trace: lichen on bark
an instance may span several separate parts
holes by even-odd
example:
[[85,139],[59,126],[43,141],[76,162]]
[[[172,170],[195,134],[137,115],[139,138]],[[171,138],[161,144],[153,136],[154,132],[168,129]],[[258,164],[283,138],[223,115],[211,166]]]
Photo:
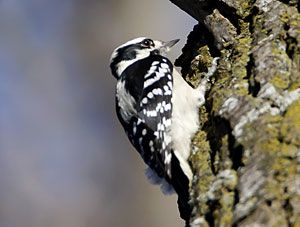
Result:
[[251,225],[266,226],[300,226],[300,70],[300,22],[299,5],[298,1],[258,0],[220,0],[216,1],[188,0],[170,0],[199,21],[188,37],[187,43],[175,64],[182,67],[182,74],[194,87],[206,73],[214,57],[220,57],[217,70],[211,81],[205,104],[200,110],[201,126],[193,141],[193,153],[190,159],[195,176],[191,191],[193,211],[191,220],[192,226],[247,226]]

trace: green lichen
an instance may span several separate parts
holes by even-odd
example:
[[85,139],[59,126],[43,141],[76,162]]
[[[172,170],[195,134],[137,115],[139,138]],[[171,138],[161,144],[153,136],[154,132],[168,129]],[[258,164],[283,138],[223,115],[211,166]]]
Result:
[[213,99],[212,106],[212,112],[217,114],[223,104],[225,99],[233,92],[227,87],[229,87],[231,82],[232,74],[230,74],[231,68],[231,66],[226,59],[221,58],[219,62],[219,68],[216,77],[216,81],[213,85],[211,90],[211,94],[208,99]]
[[296,158],[298,150],[298,149],[295,145],[291,144],[282,143],[281,146],[281,155],[286,158]]
[[279,18],[281,21],[282,22],[290,27],[292,27],[299,28],[300,16],[298,12],[297,14],[297,9],[293,8],[287,8],[286,10],[282,12],[283,13],[279,15]]
[[[259,152],[260,158],[259,165],[264,167],[259,171],[264,171],[264,176],[266,176],[266,182],[263,187],[263,200],[269,203],[266,206],[267,212],[271,212],[274,219],[274,223],[270,220],[266,220],[268,224],[273,223],[272,226],[287,226],[287,221],[292,224],[297,222],[297,219],[293,213],[293,211],[286,208],[290,203],[289,201],[295,198],[294,190],[297,173],[297,158],[299,146],[300,124],[300,120],[297,114],[300,110],[300,101],[297,101],[289,106],[284,116],[273,116],[269,114],[262,115],[256,120],[248,124],[244,128],[244,133],[248,136],[242,141],[245,148],[255,153]],[[247,159],[251,159],[251,154]]]
[[253,3],[253,1],[251,0],[235,0],[233,1],[228,1],[227,4],[228,4],[234,8],[236,9],[236,14],[240,16],[242,18],[246,18],[251,12],[252,7]]
[[249,24],[240,20],[239,22],[241,31],[240,35],[237,38],[237,43],[234,49],[233,54],[234,54],[232,68],[233,75],[241,80],[247,76],[247,72],[246,67],[248,63],[249,59],[249,52],[251,45],[252,40],[251,38]]
[[232,165],[232,162],[230,158],[230,154],[228,140],[228,135],[225,135],[225,136],[221,138],[221,146],[219,151],[217,155],[218,155],[220,160],[223,160],[219,163],[218,170],[218,171],[227,169],[231,169]]
[[290,82],[289,78],[289,74],[288,73],[284,73],[280,75],[275,75],[270,81],[275,87],[283,90],[284,89],[288,88]]
[[300,45],[299,47],[300,39],[300,26],[299,28],[300,20],[300,15],[295,7],[290,7],[285,10],[280,17],[281,22],[284,24],[285,28],[282,33],[281,36],[285,38],[284,39],[286,43],[286,52],[288,56],[292,61],[291,66],[290,81],[291,79],[290,84],[297,83],[299,83],[300,77],[299,70],[300,72]]
[[299,116],[300,110],[300,101],[298,100],[290,105],[287,110],[283,120],[282,122],[281,131],[280,129],[281,136],[287,144],[288,143],[293,144],[297,146],[300,146],[300,120]]
[[[273,163],[271,167],[274,172],[274,178],[278,183],[283,184],[287,183],[289,176],[295,176],[295,175],[297,171],[297,164],[296,160],[292,160],[281,155],[280,156],[279,158],[275,158]],[[283,191],[282,196],[282,198],[285,199],[289,196],[287,192],[286,195]],[[284,188],[285,187],[282,187],[282,191]]]
[[208,46],[202,46],[197,50],[197,54],[198,54],[191,63],[191,68],[190,73],[186,76],[186,80],[195,87],[196,87],[200,84],[201,78],[203,78],[206,74],[210,66],[213,59],[210,54],[210,52]]
[[247,67],[249,60],[249,53],[252,40],[250,34],[249,27],[249,23],[244,22],[240,20],[239,21],[241,32],[236,38],[234,46],[231,51],[226,50],[222,50],[221,55],[222,55],[221,59],[219,63],[219,68],[217,76],[217,80],[212,88],[213,106],[212,105],[213,112],[218,112],[220,109],[226,98],[233,94],[239,96],[243,96],[248,94],[248,89],[246,77],[247,77]]
[[198,211],[203,214],[206,212],[207,208],[206,199],[202,196],[208,191],[210,183],[214,178],[211,168],[210,147],[207,139],[207,135],[205,131],[200,131],[193,137],[192,145],[197,151],[190,156],[190,160],[193,167],[194,173],[198,178],[192,183],[198,185],[193,187],[193,188],[197,190],[193,192],[194,198],[199,206]]
[[278,140],[280,133],[280,129],[282,117],[279,115],[272,115],[267,113],[261,116],[254,121],[245,125],[243,129],[243,137],[240,142],[243,144],[244,149],[248,151],[243,157],[243,162],[246,166],[250,161],[251,163],[252,154],[255,150],[259,150],[268,151],[272,152],[277,151],[279,142]]
[[[193,153],[190,158],[192,168],[195,174],[192,195],[197,214],[202,217],[213,217],[214,226],[232,226],[236,195],[236,182],[229,186],[223,185],[213,191],[213,200],[209,198],[208,193],[218,180],[218,173],[229,169],[243,175],[243,169],[255,164],[262,173],[262,177],[266,178],[258,193],[254,195],[246,203],[253,201],[254,212],[248,215],[260,215],[260,211],[274,213],[274,220],[263,220],[267,225],[278,226],[287,225],[287,219],[292,227],[300,218],[295,216],[292,208],[288,212],[286,206],[295,207],[300,198],[293,196],[293,190],[297,168],[297,155],[299,155],[300,137],[300,101],[295,102],[287,108],[286,112],[275,116],[266,112],[243,126],[243,135],[236,142],[231,132],[239,119],[239,116],[220,116],[220,110],[227,99],[232,96],[244,102],[246,114],[250,107],[257,110],[266,101],[256,97],[259,88],[258,84],[264,81],[271,83],[276,89],[280,93],[287,89],[292,90],[300,87],[300,45],[300,18],[299,13],[295,11],[283,10],[286,4],[281,3],[276,12],[281,12],[272,24],[269,20],[270,13],[252,11],[254,1],[244,0],[222,2],[235,9],[234,24],[238,32],[233,35],[233,42],[222,43],[222,48],[215,47],[212,56],[209,48],[215,43],[202,39],[201,32],[189,37],[193,47],[189,49],[193,52],[184,59],[188,59],[185,63],[187,70],[187,81],[196,87],[211,65],[213,55],[220,54],[220,58],[217,71],[211,79],[211,87],[208,91],[206,104],[199,109],[201,129],[195,136],[193,140]],[[233,167],[235,162],[233,158],[236,144],[242,148],[241,164],[238,169]],[[222,118],[222,123],[227,122],[227,130],[222,131],[218,118]],[[268,57],[262,58],[263,62],[259,61],[262,55],[258,50],[265,49]],[[262,66],[268,64],[267,68]],[[253,92],[252,88],[257,90]]]
[[194,137],[192,141],[192,146],[198,148],[198,151],[192,155],[190,159],[194,167],[200,172],[196,173],[198,174],[211,175],[212,173],[209,167],[210,161],[210,148],[209,144],[207,140],[207,136],[206,132],[202,131],[199,131]]
[[215,219],[217,220],[217,222],[215,226],[231,226],[232,224],[233,218],[233,214],[232,212],[234,204],[234,192],[229,192],[224,190],[223,193],[223,195],[220,201],[220,206],[221,204],[222,209],[220,209],[218,213],[219,218]]

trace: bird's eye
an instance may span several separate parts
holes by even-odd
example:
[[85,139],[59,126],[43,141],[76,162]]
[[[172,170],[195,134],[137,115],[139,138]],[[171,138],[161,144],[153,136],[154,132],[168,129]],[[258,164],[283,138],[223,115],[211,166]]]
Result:
[[150,39],[146,39],[142,41],[142,46],[147,47],[154,46],[154,44],[152,40]]

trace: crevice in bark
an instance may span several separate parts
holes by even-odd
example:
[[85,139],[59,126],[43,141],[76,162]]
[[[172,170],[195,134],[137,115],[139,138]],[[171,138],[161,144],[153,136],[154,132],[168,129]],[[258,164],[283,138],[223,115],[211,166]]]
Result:
[[[219,166],[215,166],[216,155],[223,156],[219,153],[221,150],[224,142],[223,140],[226,135],[227,137],[227,142],[228,146],[227,148],[229,152],[229,157],[232,163],[231,168],[235,170],[245,165],[242,161],[243,155],[244,150],[242,145],[238,144],[231,132],[232,132],[229,121],[225,119],[218,116],[215,116],[208,121],[204,124],[202,130],[206,131],[207,135],[207,139],[209,142],[211,150],[211,166],[212,172],[216,175],[221,170],[223,170],[223,168]],[[225,160],[220,160],[221,162]]]
[[193,30],[188,36],[186,45],[183,47],[182,52],[178,59],[175,60],[175,66],[181,67],[181,72],[183,77],[186,78],[187,75],[191,73],[191,68],[190,64],[193,60],[199,54],[198,49],[206,45],[209,47],[211,55],[214,56],[218,56],[220,55],[219,51],[214,45],[214,38],[213,36],[205,26],[201,24],[198,24],[194,26]]
[[[286,45],[286,53],[291,60],[295,59],[294,58],[294,56],[296,52],[297,46],[297,42],[296,38],[292,37],[287,33],[286,34],[286,38],[284,39],[286,43],[287,47]],[[289,26],[287,24],[285,27],[285,30],[289,30]]]
[[239,19],[241,19],[242,18],[238,16],[235,8],[231,7],[223,2],[219,1],[214,1],[215,6],[223,16],[227,18],[237,30],[237,34],[240,34],[241,30],[240,26],[239,25]]
[[[243,146],[237,142],[233,134],[232,133],[232,129],[229,121],[223,117],[211,115],[207,122],[203,125],[202,130],[206,131],[207,135],[207,139],[210,145],[211,153],[211,166],[213,174],[217,176],[221,171],[228,169],[233,169],[236,171],[240,168],[244,166],[243,160],[244,150]],[[210,227],[216,226],[220,222],[216,222],[215,215],[217,214],[214,212],[218,212],[222,209],[224,209],[224,204],[220,204],[220,198],[214,200],[209,200],[207,203],[208,208],[204,216],[207,222]],[[239,203],[240,198],[239,191],[237,188],[232,189],[232,191],[234,196],[233,201],[233,206]],[[206,102],[206,106],[207,112],[211,112],[211,105],[212,99],[210,102]],[[215,164],[215,160],[218,155],[219,163],[218,165]],[[228,165],[228,160],[231,160],[231,165]],[[223,146],[227,143],[227,147]],[[227,150],[224,154],[224,149]],[[230,191],[229,187],[226,189]]]
[[232,133],[229,133],[229,139],[228,137],[229,143],[229,156],[232,161],[232,169],[237,170],[241,167],[245,166],[244,165],[243,161],[242,161],[244,150],[242,145],[237,143],[234,136],[233,137]]
[[207,133],[207,139],[209,142],[211,150],[211,164],[212,172],[216,175],[219,171],[219,167],[214,165],[216,158],[217,153],[220,151],[222,144],[222,138],[230,132],[230,126],[229,122],[225,119],[217,116],[212,118],[207,122],[204,124],[202,130],[206,131]]
[[[194,151],[193,168],[199,173],[194,185],[195,196],[195,213],[192,220],[202,221],[207,226],[246,226],[252,223],[270,225],[278,222],[280,226],[292,226],[299,222],[299,199],[296,195],[294,175],[299,174],[296,169],[295,158],[299,156],[299,129],[298,119],[293,117],[299,112],[299,102],[290,107],[286,113],[286,102],[289,98],[297,100],[298,95],[294,90],[299,87],[299,34],[297,9],[300,13],[300,2],[296,0],[276,0],[272,1],[254,0],[237,2],[232,0],[205,1],[193,0],[187,1],[178,0],[187,12],[192,12],[194,17],[198,19],[199,23],[190,34],[182,55],[176,62],[182,69],[183,74],[195,87],[210,65],[211,57],[221,56],[220,61],[216,75],[212,77],[212,88],[207,93],[205,106],[200,108],[200,115],[202,127],[198,137],[197,146],[201,152]],[[229,26],[222,26],[225,20]],[[228,36],[233,39],[223,39]],[[215,47],[219,43],[219,50]],[[229,181],[234,178],[234,182]]]
[[290,0],[278,0],[281,2],[285,4],[289,5]]
[[[259,10],[256,6],[252,5],[254,6],[252,7],[249,15],[245,18],[245,22],[248,22],[249,24],[249,30],[252,35],[254,32],[255,27],[254,25],[254,21],[253,21],[255,16],[259,14]],[[254,2],[253,5],[255,2],[254,0]]]
[[210,227],[214,227],[215,225],[214,218],[214,214],[213,216],[214,210],[216,210],[218,207],[218,202],[216,201],[209,201],[207,204],[209,208],[209,211],[211,211],[205,214],[205,219],[207,222],[209,226]]
[[289,6],[293,6],[291,7],[296,6],[297,7],[298,6],[299,8],[299,1],[297,0],[278,0],[281,2]]
[[240,199],[239,192],[237,188],[234,190],[234,206],[239,203]]
[[254,72],[252,70],[254,67],[254,61],[253,56],[251,53],[249,56],[249,60],[246,67],[247,75],[245,79],[247,79],[249,84],[248,89],[249,94],[250,94],[254,97],[256,97],[260,90],[260,83],[255,80]]
[[293,212],[293,209],[290,203],[290,201],[288,197],[284,202],[283,206],[282,206],[285,211],[286,216],[286,220],[288,224],[289,227],[293,226],[292,225],[291,221],[290,220],[291,217],[290,217]]
[[[287,223],[289,227],[293,226],[293,224],[291,222],[291,217],[293,213],[293,208],[291,204],[290,205],[290,201],[289,197],[285,199],[283,204],[282,205],[283,210],[285,210],[286,218]],[[288,194],[288,188],[286,187],[284,187],[284,193],[287,194]]]
[[[249,53],[249,60],[246,66],[246,69],[247,75],[245,79],[247,79],[249,84],[248,91],[253,97],[256,97],[260,90],[260,83],[256,80],[255,79],[254,71],[253,70],[255,67],[253,55],[252,53]],[[245,22],[248,22],[249,24],[249,31],[252,36],[254,32],[254,27],[253,20],[255,16],[259,13],[259,11],[257,7],[253,6],[249,15],[245,18]]]

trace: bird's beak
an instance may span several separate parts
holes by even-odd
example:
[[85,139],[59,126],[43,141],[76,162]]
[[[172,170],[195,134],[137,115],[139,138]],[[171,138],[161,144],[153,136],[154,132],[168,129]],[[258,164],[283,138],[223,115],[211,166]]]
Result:
[[161,41],[157,41],[158,43],[157,47],[158,46],[159,53],[163,56],[166,56],[167,52],[170,51],[171,47],[172,47],[180,40],[178,39],[174,39],[176,40],[166,41],[168,42]]
[[166,52],[168,52],[171,48],[172,47],[178,42],[179,42],[179,39],[174,39],[176,40],[166,41],[168,42],[163,42],[162,47],[165,51]]

